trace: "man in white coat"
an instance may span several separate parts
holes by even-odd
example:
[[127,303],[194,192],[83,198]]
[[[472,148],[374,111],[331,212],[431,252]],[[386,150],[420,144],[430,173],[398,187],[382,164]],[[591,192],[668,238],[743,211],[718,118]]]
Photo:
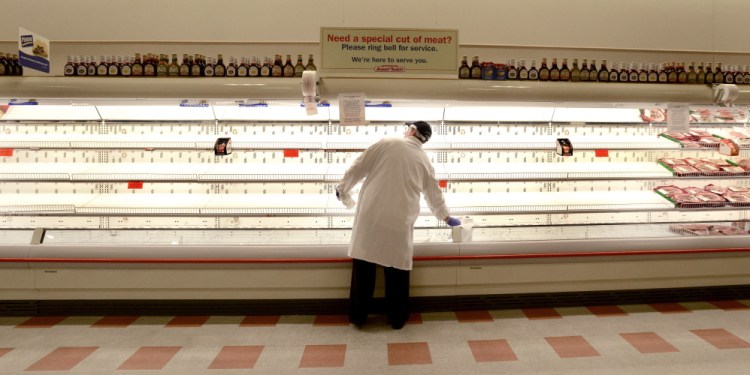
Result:
[[354,161],[336,188],[336,196],[350,209],[355,204],[349,193],[364,178],[357,205],[348,255],[353,258],[353,266],[350,295],[349,321],[359,327],[365,323],[374,292],[376,264],[384,267],[385,289],[388,320],[394,329],[402,328],[409,316],[409,272],[412,268],[413,246],[413,227],[420,211],[420,194],[424,193],[428,206],[435,216],[451,226],[460,225],[460,220],[450,217],[432,165],[421,146],[431,138],[432,130],[428,123],[420,121],[408,124],[403,138],[386,138],[370,146]]

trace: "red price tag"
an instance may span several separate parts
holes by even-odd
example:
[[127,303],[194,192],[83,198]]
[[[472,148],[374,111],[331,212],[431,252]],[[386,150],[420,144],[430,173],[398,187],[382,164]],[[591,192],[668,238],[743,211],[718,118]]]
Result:
[[0,156],[5,157],[9,157],[13,156],[13,149],[0,149]]
[[299,157],[299,150],[295,149],[286,149],[282,152],[284,152],[284,157]]
[[439,187],[442,188],[447,188],[448,184],[448,181],[446,180],[439,180]]
[[595,156],[598,157],[608,157],[608,150],[606,149],[596,149],[595,152]]
[[142,189],[143,187],[143,181],[129,181],[128,184],[128,189]]

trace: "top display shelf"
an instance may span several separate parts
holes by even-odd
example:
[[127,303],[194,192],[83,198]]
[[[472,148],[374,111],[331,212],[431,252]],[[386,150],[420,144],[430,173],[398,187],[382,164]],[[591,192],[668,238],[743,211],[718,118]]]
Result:
[[[620,103],[641,103],[649,105],[662,105],[669,102],[677,102],[709,106],[712,102],[712,91],[709,85],[560,82],[462,80],[458,79],[380,78],[346,78],[324,77],[319,80],[319,93],[322,100],[336,100],[339,93],[364,92],[369,100],[426,100],[444,105],[464,101],[485,101],[540,103],[605,103],[611,106]],[[157,99],[161,98],[206,99],[302,100],[302,81],[297,78],[112,78],[76,77],[4,77],[0,82],[0,97],[10,99],[52,98],[67,99],[81,98],[92,99]],[[742,87],[737,104],[750,104],[750,91]]]

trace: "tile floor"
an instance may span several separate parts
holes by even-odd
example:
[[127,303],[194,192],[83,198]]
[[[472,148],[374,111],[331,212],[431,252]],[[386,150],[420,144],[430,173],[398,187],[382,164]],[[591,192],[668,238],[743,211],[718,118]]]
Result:
[[414,314],[402,330],[393,331],[382,316],[372,316],[363,329],[350,326],[345,316],[114,316],[0,317],[0,374],[62,373],[69,374],[364,374],[644,374],[705,374],[750,373],[750,300],[659,304],[479,311],[463,311]]

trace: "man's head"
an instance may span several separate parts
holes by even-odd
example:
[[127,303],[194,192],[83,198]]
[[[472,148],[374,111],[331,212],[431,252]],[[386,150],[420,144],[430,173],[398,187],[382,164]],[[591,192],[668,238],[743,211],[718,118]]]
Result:
[[407,135],[416,137],[418,139],[424,144],[430,139],[432,135],[432,131],[431,127],[427,122],[421,121],[414,122],[407,122],[405,126],[408,126]]

